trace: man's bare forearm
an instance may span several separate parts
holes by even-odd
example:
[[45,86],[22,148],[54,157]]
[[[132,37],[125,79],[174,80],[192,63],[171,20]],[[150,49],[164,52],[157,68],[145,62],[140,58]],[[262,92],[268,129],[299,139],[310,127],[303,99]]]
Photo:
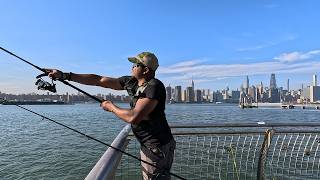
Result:
[[133,110],[129,109],[120,108],[114,105],[112,111],[115,115],[124,121],[128,123],[135,123],[136,119],[132,118],[134,117],[134,113]]
[[78,83],[88,85],[101,86],[101,85],[100,81],[102,77],[98,75],[92,74],[79,74],[71,73],[70,76],[70,80]]
[[78,74],[70,73],[67,79],[78,83],[88,85],[105,87],[106,88],[110,88],[116,90],[123,90],[123,88],[120,83],[118,79],[119,78],[114,78],[102,76],[97,75],[93,74]]

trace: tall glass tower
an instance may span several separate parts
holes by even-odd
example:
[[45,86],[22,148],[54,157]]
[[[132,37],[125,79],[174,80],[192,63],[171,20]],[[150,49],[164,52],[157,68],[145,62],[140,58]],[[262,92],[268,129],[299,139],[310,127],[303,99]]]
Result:
[[276,103],[280,102],[280,97],[279,90],[277,88],[276,82],[275,75],[273,72],[271,75],[270,82],[269,97],[269,102],[272,103]]
[[275,74],[273,73],[271,74],[270,83],[270,89],[276,89],[277,88]]

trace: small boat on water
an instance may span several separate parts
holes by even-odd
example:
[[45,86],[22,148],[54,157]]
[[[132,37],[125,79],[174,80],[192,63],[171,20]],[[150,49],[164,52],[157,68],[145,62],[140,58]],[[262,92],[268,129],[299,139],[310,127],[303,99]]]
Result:
[[250,104],[239,104],[239,107],[243,109],[246,108],[258,108],[258,106]]
[[281,105],[281,108],[284,109],[294,109],[295,107],[295,106],[291,104],[289,105]]

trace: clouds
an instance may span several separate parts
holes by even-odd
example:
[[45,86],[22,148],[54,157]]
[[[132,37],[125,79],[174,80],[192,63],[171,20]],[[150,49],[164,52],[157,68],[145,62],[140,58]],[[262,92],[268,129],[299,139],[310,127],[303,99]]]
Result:
[[274,58],[275,60],[279,60],[281,62],[292,62],[304,60],[310,59],[317,56],[318,55],[320,55],[320,50],[312,50],[314,51],[310,51],[306,53],[299,52],[295,51],[297,52],[284,53],[279,56]]
[[[238,48],[234,51],[239,52],[241,52],[254,51],[262,49],[267,48],[278,45],[279,44],[290,41],[297,39],[297,36],[296,36],[292,34],[287,34],[280,38],[278,39],[280,40],[269,41],[256,45],[250,47],[246,47]],[[247,33],[242,33],[242,35],[250,34],[250,33],[246,32]],[[253,33],[250,35],[253,36]]]
[[[320,67],[320,61],[310,60],[320,54],[320,50],[314,50],[304,53],[295,52],[287,53],[283,53],[275,58],[270,60],[267,60],[263,62],[253,63],[223,64],[211,64],[206,61],[199,59],[188,61],[182,62],[165,67],[159,67],[159,74],[166,77],[167,80],[180,81],[189,81],[192,77],[199,82],[214,81],[224,79],[230,77],[238,77],[248,75],[268,75],[272,73],[282,74],[289,73],[304,73],[315,72],[319,71]],[[309,60],[307,61],[300,61],[298,60]]]

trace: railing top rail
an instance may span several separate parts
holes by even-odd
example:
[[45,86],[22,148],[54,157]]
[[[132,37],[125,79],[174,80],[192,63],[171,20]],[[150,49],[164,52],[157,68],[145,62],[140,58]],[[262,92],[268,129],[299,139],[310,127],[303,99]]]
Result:
[[[111,179],[113,176],[116,170],[122,154],[118,151],[110,147],[109,147],[105,153],[104,153],[96,164],[92,169],[85,179],[86,180],[98,180]],[[116,148],[121,149],[125,146],[126,146],[126,139],[131,130],[131,128],[130,124],[127,124],[120,132],[116,138],[114,140],[111,145],[112,146]]]
[[[202,131],[194,132],[188,131],[176,132],[171,133],[176,136],[183,135],[221,135],[252,135],[263,134],[265,133],[265,129],[264,131]],[[277,130],[276,133],[279,134],[307,134],[320,133],[320,131],[318,130]],[[133,134],[131,134],[128,136],[133,136]]]
[[170,124],[170,127],[173,128],[217,128],[236,127],[279,127],[319,127],[320,129],[320,123],[307,123],[309,122],[303,123],[272,123],[259,122],[255,123],[204,123],[198,124],[192,123],[180,124]]

